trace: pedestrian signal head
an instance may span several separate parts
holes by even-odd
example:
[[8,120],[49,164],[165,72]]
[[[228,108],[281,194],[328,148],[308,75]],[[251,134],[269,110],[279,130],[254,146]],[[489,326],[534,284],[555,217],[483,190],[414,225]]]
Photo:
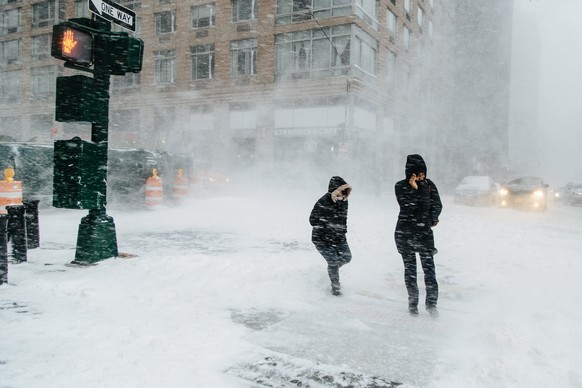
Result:
[[56,58],[64,60],[82,66],[90,66],[93,61],[93,34],[87,30],[70,23],[62,23],[53,26],[53,35],[52,40],[51,55]]

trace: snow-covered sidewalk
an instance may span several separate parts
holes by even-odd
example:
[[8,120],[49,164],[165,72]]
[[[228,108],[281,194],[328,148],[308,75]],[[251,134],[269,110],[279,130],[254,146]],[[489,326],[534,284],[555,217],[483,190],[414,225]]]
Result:
[[408,316],[402,264],[392,239],[397,210],[390,192],[382,198],[352,195],[347,228],[354,259],[340,271],[344,295],[338,298],[330,295],[325,263],[310,243],[309,211],[321,193],[263,193],[248,196],[196,199],[182,207],[139,213],[109,210],[117,226],[119,250],[137,257],[109,259],[87,268],[66,266],[73,260],[78,224],[85,211],[41,209],[41,248],[29,251],[29,262],[10,266],[9,284],[0,287],[0,387],[198,387],[325,386],[384,387],[399,384],[404,387],[582,387],[582,366],[579,296],[581,292],[582,209],[556,205],[543,214],[512,210],[456,206],[444,198],[445,209],[435,233],[439,254],[435,257],[440,288],[439,319],[430,318],[422,309],[419,317]]

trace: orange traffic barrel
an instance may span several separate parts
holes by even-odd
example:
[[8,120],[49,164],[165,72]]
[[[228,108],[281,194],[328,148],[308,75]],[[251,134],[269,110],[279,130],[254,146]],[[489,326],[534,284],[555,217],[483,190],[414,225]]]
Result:
[[14,173],[14,169],[10,167],[4,170],[5,179],[0,182],[0,214],[7,214],[5,207],[13,205],[23,205],[22,198],[22,181],[16,181],[13,179]]
[[189,191],[189,180],[183,174],[183,169],[178,169],[178,173],[174,180],[174,184],[172,194],[173,199],[177,204],[181,203],[188,197]]
[[157,176],[157,169],[153,169],[153,176],[149,177],[146,181],[145,200],[145,205],[150,208],[152,208],[163,205],[163,179]]

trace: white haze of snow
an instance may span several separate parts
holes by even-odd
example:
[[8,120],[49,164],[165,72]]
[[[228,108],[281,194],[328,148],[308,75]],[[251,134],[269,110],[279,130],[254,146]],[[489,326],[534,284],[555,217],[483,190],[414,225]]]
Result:
[[[308,216],[315,201],[326,191],[327,181],[317,190],[264,190],[254,192],[231,189],[231,196],[197,198],[180,207],[133,213],[111,208],[108,212],[115,218],[120,251],[138,255],[134,258],[112,258],[86,268],[71,267],[79,222],[85,211],[41,209],[41,249],[30,250],[28,263],[10,265],[9,284],[0,287],[0,388],[71,387],[261,387],[257,379],[279,381],[271,386],[298,386],[280,377],[321,370],[337,379],[345,373],[403,383],[402,387],[582,387],[581,283],[582,209],[551,203],[547,213],[454,205],[449,197],[444,197],[444,211],[435,230],[438,253],[436,261],[440,292],[438,320],[430,317],[422,308],[418,317],[408,316],[402,262],[394,247],[393,234],[398,208],[391,189],[376,197],[363,194],[355,186],[350,201],[348,237],[354,260],[340,271],[344,296],[331,297],[325,263],[310,242]],[[268,358],[275,359],[268,373],[253,367]],[[325,386],[312,381],[303,381],[311,387]],[[425,293],[420,275],[421,296]],[[365,381],[351,386],[367,386]]]
[[[539,83],[539,96],[537,104],[527,106],[530,115],[538,116],[540,129],[539,144],[539,167],[545,180],[556,186],[563,186],[567,182],[582,182],[582,157],[579,150],[582,143],[582,113],[579,102],[582,98],[582,78],[579,71],[582,66],[582,29],[579,19],[582,14],[582,2],[578,0],[515,0],[514,29],[524,32],[521,36],[524,41],[514,41],[513,47],[514,55],[521,55],[524,47],[532,45],[531,39],[540,40],[532,43],[539,49],[538,56],[530,59],[533,63],[526,63],[513,70],[523,78],[525,72],[530,78],[530,83]],[[528,159],[537,152],[534,148],[520,156]],[[535,24],[530,23],[535,19]]]

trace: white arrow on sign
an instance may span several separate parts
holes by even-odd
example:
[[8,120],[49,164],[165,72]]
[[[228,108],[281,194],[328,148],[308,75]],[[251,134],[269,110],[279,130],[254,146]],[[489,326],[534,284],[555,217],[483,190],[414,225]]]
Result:
[[105,0],[89,0],[89,7],[90,11],[103,18],[130,30],[135,32],[135,12],[132,11],[118,4]]

